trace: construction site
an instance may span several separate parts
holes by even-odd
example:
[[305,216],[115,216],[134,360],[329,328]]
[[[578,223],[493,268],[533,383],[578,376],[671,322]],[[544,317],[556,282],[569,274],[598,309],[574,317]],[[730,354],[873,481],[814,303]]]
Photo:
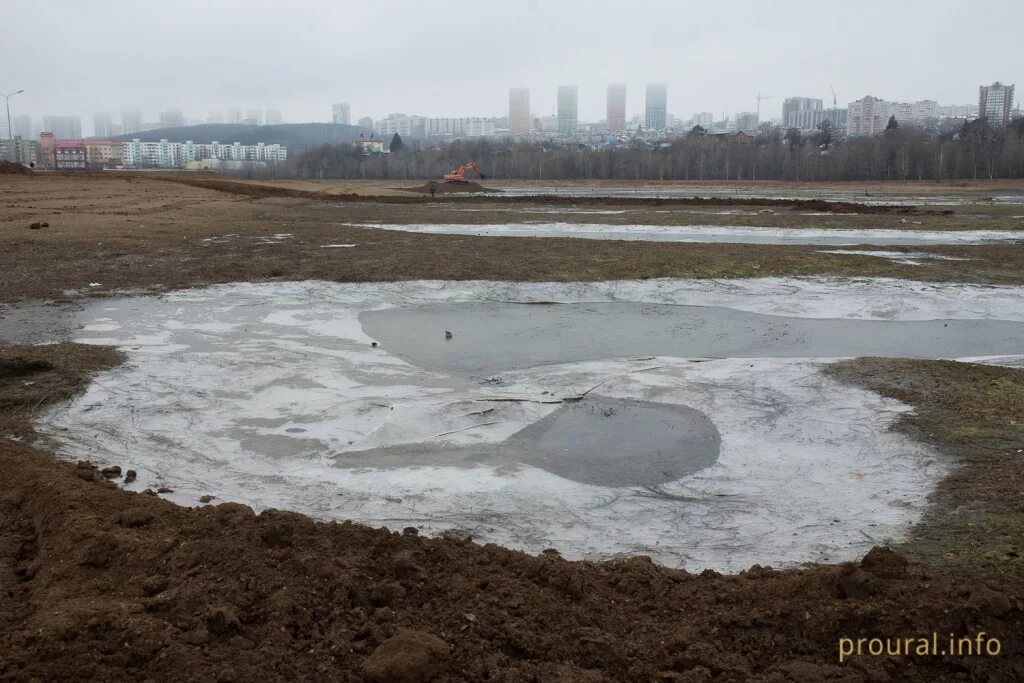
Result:
[[1024,182],[872,183],[506,181],[470,160],[432,181],[243,180],[209,173],[0,173],[0,473],[0,680],[107,680],[538,681],[1008,681],[1024,679]]

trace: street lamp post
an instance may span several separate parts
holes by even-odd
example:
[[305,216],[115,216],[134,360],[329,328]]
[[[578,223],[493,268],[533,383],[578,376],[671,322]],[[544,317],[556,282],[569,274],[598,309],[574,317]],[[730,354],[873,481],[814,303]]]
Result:
[[8,126],[8,139],[13,140],[13,131],[9,103],[9,98],[17,94],[24,92],[24,90],[20,90],[7,94],[0,94],[0,96],[4,96],[6,104],[6,110]]

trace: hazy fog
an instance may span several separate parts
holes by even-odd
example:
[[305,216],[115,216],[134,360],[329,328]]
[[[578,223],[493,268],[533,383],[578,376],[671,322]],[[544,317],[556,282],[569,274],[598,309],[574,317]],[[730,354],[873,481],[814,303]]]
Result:
[[1024,85],[1024,54],[1019,47],[1024,5],[1020,0],[912,2],[866,0],[856,3],[827,0],[773,2],[629,2],[513,0],[452,3],[361,0],[292,1],[242,0],[155,2],[36,0],[4,3],[0,91],[26,90],[11,100],[13,114],[81,114],[87,131],[94,111],[112,111],[116,122],[122,107],[141,107],[145,120],[155,120],[160,109],[181,108],[190,117],[205,119],[209,108],[270,106],[281,110],[286,121],[328,120],[331,102],[350,101],[353,120],[396,112],[434,116],[505,115],[510,86],[528,86],[536,115],[551,114],[558,84],[578,84],[581,120],[603,119],[607,82],[627,81],[629,113],[641,111],[646,81],[669,83],[668,111],[684,118],[699,110],[730,114],[754,110],[756,90],[777,97],[762,104],[762,117],[778,115],[784,96],[830,97],[830,84],[838,91],[840,105],[868,94],[899,100],[936,99],[945,104],[977,102],[977,86],[997,79]]

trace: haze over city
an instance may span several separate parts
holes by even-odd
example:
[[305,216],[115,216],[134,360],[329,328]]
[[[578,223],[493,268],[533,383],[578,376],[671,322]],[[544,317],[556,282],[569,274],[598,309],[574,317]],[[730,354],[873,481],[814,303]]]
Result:
[[1019,80],[1009,67],[1021,65],[1018,30],[1024,19],[1024,5],[1018,2],[869,2],[856,5],[804,0],[779,5],[741,1],[719,9],[703,3],[506,1],[477,3],[457,9],[437,4],[305,1],[284,7],[264,0],[241,2],[124,3],[103,0],[86,4],[58,2],[19,3],[6,6],[3,41],[9,58],[0,63],[0,92],[25,91],[11,100],[12,115],[72,114],[81,116],[88,135],[92,112],[141,109],[145,120],[155,120],[163,109],[181,109],[189,119],[206,120],[209,110],[256,107],[280,110],[285,122],[329,121],[332,102],[349,102],[352,122],[367,116],[377,119],[394,112],[432,116],[505,116],[510,87],[529,87],[534,116],[554,114],[558,85],[578,85],[579,120],[596,121],[605,117],[607,83],[627,83],[627,114],[643,114],[645,83],[660,81],[668,84],[668,113],[685,119],[702,110],[717,116],[755,110],[757,91],[770,98],[761,103],[761,118],[778,117],[784,97],[802,96],[831,101],[834,87],[840,106],[869,94],[893,101],[935,100],[943,104],[977,103],[978,84]]

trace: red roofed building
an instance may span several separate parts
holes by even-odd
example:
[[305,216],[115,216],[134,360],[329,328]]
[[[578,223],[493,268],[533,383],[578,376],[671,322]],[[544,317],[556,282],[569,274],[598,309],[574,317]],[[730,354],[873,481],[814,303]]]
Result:
[[80,140],[60,140],[55,142],[54,148],[55,156],[55,162],[54,167],[58,170],[84,170],[87,164],[86,147],[85,143]]

